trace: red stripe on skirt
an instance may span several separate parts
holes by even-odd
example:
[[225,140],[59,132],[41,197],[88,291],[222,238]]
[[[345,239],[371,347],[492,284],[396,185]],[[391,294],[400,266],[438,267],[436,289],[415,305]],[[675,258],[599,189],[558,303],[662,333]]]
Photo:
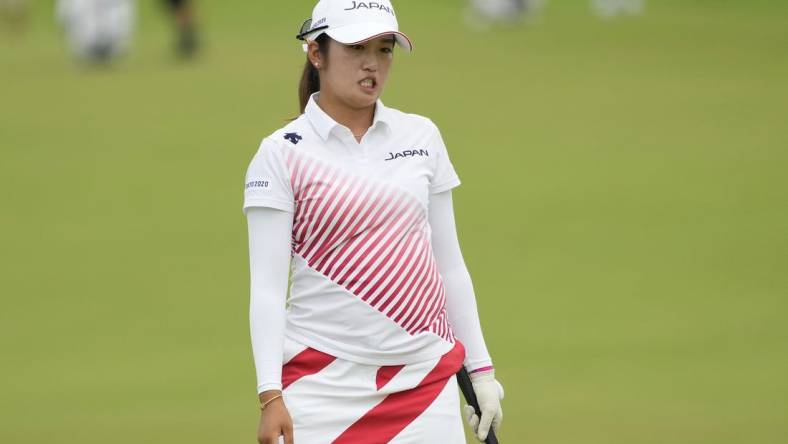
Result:
[[282,369],[282,384],[284,390],[288,386],[302,377],[318,373],[336,359],[335,357],[311,348],[307,348],[296,355],[285,364]]
[[391,440],[428,408],[441,392],[451,376],[459,370],[465,357],[465,349],[460,342],[456,341],[452,350],[442,356],[437,364],[416,387],[389,395],[343,432],[333,443],[338,444],[385,443]]
[[384,366],[380,367],[377,373],[376,378],[376,385],[378,391],[389,382],[405,365],[394,365],[392,366]]

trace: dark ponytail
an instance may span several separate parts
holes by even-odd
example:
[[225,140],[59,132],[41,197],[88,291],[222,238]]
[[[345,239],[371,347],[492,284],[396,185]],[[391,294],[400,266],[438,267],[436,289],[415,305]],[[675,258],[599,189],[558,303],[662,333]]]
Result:
[[[299,91],[300,113],[304,113],[307,104],[311,95],[320,90],[320,79],[318,69],[314,67],[308,57],[304,66],[299,85]],[[323,33],[315,39],[319,46],[319,51],[325,61],[327,59],[330,38],[327,34]]]

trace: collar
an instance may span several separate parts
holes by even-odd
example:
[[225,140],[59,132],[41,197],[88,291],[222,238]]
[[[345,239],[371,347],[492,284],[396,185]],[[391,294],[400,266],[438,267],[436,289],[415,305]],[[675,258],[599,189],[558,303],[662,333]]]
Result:
[[[324,111],[320,107],[317,102],[320,93],[319,91],[312,94],[305,108],[305,114],[315,130],[323,140],[327,140],[332,130],[338,127],[345,127],[337,122]],[[379,97],[376,102],[375,111],[373,118],[373,122],[369,130],[372,130],[378,127],[383,127],[391,129],[391,117],[387,107],[386,108]]]

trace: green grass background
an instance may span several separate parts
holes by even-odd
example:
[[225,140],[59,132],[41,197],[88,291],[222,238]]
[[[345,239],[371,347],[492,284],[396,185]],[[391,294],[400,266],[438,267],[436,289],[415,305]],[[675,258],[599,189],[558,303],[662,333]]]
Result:
[[[553,1],[540,21],[525,27],[504,27],[485,32],[467,29],[457,0],[399,1],[400,25],[416,42],[413,54],[399,53],[383,99],[388,105],[431,117],[440,126],[463,185],[454,191],[462,249],[474,282],[487,341],[506,394],[501,442],[551,444],[779,444],[788,440],[788,330],[786,323],[788,254],[788,3],[780,1],[651,0],[643,16],[607,21],[592,17],[585,1]],[[171,60],[170,32],[156,2],[143,1],[134,53],[112,69],[85,69],[71,62],[52,20],[52,1],[35,2],[26,32],[0,35],[0,443],[253,443],[258,416],[248,328],[248,264],[245,221],[241,211],[243,174],[261,139],[296,114],[296,82],[304,59],[294,31],[311,10],[312,1],[200,2],[206,50],[193,65]]]

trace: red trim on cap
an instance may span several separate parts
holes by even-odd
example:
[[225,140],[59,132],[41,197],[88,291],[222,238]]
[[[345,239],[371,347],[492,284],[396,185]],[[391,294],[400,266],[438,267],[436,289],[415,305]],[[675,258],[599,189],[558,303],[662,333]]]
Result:
[[351,44],[349,45],[363,43],[384,35],[395,34],[404,37],[407,41],[410,47],[411,52],[414,47],[410,39],[404,33],[396,31],[389,31],[380,33],[359,41],[347,44]]

